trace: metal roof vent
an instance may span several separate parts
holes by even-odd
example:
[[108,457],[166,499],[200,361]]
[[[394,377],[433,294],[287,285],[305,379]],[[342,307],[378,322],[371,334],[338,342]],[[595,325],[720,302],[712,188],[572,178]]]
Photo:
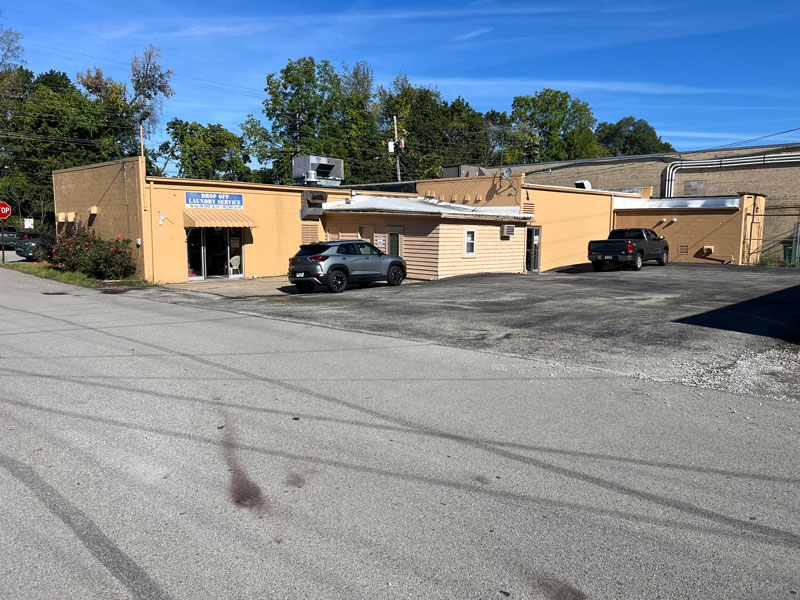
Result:
[[297,156],[292,159],[292,176],[296,184],[303,185],[311,185],[327,187],[338,187],[343,180],[343,167],[344,161],[340,159],[317,156]]
[[579,180],[575,182],[575,187],[579,189],[584,189],[589,190],[593,189],[592,186],[591,182],[588,180]]

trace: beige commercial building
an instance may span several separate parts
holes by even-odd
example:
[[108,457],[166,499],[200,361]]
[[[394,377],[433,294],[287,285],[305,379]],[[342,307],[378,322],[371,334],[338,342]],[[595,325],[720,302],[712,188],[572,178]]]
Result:
[[289,260],[301,244],[326,239],[362,238],[406,260],[410,278],[431,279],[486,272],[520,273],[544,271],[587,261],[587,241],[605,238],[611,228],[626,226],[649,227],[663,232],[669,241],[673,260],[746,264],[757,259],[762,221],[747,216],[763,211],[763,196],[747,194],[697,206],[646,205],[649,189],[643,195],[525,183],[524,175],[496,175],[413,182],[418,193],[379,193],[328,187],[324,188],[181,179],[145,176],[144,159],[132,158],[53,172],[58,231],[63,232],[73,224],[87,225],[104,237],[131,238],[139,275],[155,283],[174,283],[218,277],[249,278],[286,275]]

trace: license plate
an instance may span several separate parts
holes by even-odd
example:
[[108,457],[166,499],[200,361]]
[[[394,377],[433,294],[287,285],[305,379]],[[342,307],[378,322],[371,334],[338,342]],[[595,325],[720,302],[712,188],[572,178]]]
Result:
[[300,278],[304,277],[305,275],[305,273],[303,272],[297,272],[296,274],[295,272],[295,277]]
[[612,256],[604,256],[603,259],[607,260],[611,260],[612,258]]

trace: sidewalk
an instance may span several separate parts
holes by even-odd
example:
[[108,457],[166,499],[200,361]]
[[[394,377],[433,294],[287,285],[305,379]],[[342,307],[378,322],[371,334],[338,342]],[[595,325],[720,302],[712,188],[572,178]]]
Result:
[[286,276],[266,277],[254,279],[231,279],[223,278],[181,283],[167,284],[159,286],[168,289],[177,289],[209,293],[228,298],[242,298],[262,296],[280,296],[297,293],[296,289],[288,280]]

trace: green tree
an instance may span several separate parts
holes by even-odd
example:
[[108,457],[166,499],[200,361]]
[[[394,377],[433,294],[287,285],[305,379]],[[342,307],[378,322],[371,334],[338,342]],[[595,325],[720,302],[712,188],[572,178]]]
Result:
[[[12,69],[26,63],[23,59],[24,50],[21,44],[22,34],[9,27],[4,29],[0,28],[0,70]],[[0,11],[0,16],[2,15],[2,11]]]
[[613,156],[622,156],[674,152],[674,148],[671,144],[664,142],[654,129],[646,120],[636,119],[632,116],[628,116],[615,123],[604,122],[599,124],[595,130],[595,134],[598,140],[609,152]]
[[389,135],[393,135],[393,117],[396,116],[404,147],[395,149],[400,153],[401,170],[403,179],[419,179],[440,177],[446,143],[445,131],[448,119],[446,102],[443,101],[439,92],[428,87],[411,85],[406,76],[402,73],[394,81],[388,89],[382,88],[379,92],[382,129]]
[[163,143],[159,150],[165,161],[161,169],[162,173],[171,160],[177,160],[179,164],[179,177],[189,178],[240,181],[246,180],[251,170],[247,165],[250,159],[249,155],[245,152],[243,139],[218,124],[201,125],[195,122],[189,122],[178,119],[173,119],[167,123],[167,132],[171,140]]
[[596,121],[588,104],[577,98],[573,99],[568,92],[550,89],[545,89],[532,96],[528,95],[515,97],[512,106],[512,119],[515,126],[521,130],[530,129],[538,139],[538,161],[554,161],[606,156],[606,151],[598,142],[593,132]]
[[365,61],[359,61],[351,68],[346,65],[342,66],[340,101],[340,114],[344,148],[342,157],[345,162],[345,181],[351,183],[371,183],[392,180],[391,163],[386,144],[389,137],[379,129],[377,118],[377,108],[373,71]]
[[269,122],[267,128],[251,113],[241,126],[248,150],[261,164],[268,164],[274,181],[291,184],[291,157],[303,154],[341,157],[345,154],[340,117],[342,88],[341,79],[327,60],[317,62],[311,56],[288,62],[280,72],[267,75],[265,91],[268,97],[263,101],[263,113]]

